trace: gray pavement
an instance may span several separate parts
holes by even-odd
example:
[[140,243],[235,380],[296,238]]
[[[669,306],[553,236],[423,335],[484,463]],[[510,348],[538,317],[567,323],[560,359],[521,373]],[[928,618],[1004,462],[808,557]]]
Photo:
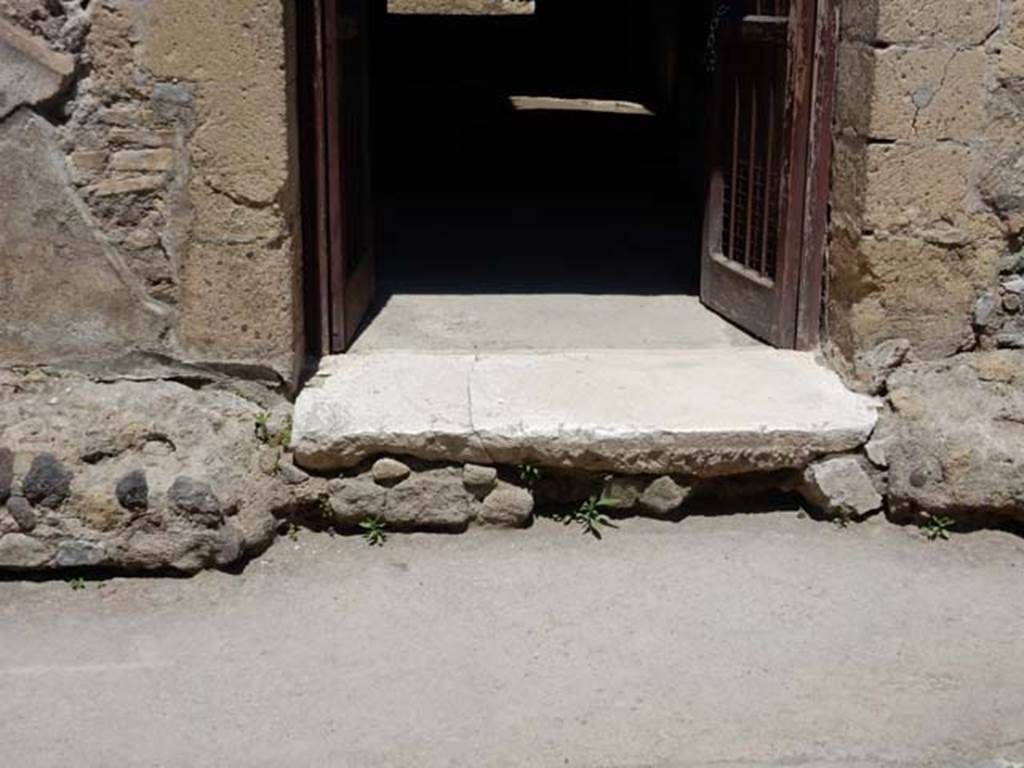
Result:
[[1024,540],[989,531],[929,544],[916,531],[874,522],[844,530],[786,513],[689,519],[678,524],[630,520],[600,543],[546,521],[524,532],[478,531],[462,536],[400,536],[375,551],[359,540],[304,533],[294,542],[285,538],[241,575],[208,573],[191,580],[113,580],[74,591],[68,583],[0,582],[0,767],[9,768],[144,766],[473,766],[519,766],[613,768],[716,766],[1004,766],[1024,759]]

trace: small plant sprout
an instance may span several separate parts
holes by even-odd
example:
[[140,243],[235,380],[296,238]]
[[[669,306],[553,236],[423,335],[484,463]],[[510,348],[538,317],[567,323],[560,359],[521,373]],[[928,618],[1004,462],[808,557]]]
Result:
[[952,518],[944,516],[937,517],[929,516],[928,520],[921,525],[920,529],[929,541],[945,540],[949,540],[949,534],[952,527],[956,521]]
[[363,530],[363,537],[369,546],[374,547],[383,547],[387,540],[386,524],[378,515],[364,519],[359,525]]
[[334,511],[330,496],[327,494],[322,494],[318,496],[317,504],[317,508],[323,523],[328,526],[332,523]]
[[609,497],[601,497],[593,496],[583,503],[577,511],[565,519],[565,524],[576,523],[581,526],[584,535],[588,534],[599,540],[602,539],[602,528],[618,528],[604,512],[604,510],[616,507],[618,503],[616,499]]
[[841,510],[836,512],[831,522],[837,527],[841,529],[845,529],[849,527],[853,521],[850,513],[845,510]]
[[258,441],[265,444],[269,444],[271,440],[270,438],[269,423],[271,416],[269,412],[260,412],[255,416],[254,423],[254,433]]
[[74,591],[81,591],[86,589],[86,584],[85,579],[81,577],[71,578],[68,582],[70,587]]
[[293,427],[293,416],[290,414],[285,417],[283,426],[281,430],[276,436],[275,444],[287,450],[291,442]]
[[518,466],[519,478],[523,485],[528,489],[532,490],[542,477],[542,473],[539,467],[528,462],[524,462]]
[[287,449],[291,440],[293,424],[291,415],[285,418],[278,432],[271,429],[272,414],[263,410],[254,417],[254,432],[258,441],[266,445]]

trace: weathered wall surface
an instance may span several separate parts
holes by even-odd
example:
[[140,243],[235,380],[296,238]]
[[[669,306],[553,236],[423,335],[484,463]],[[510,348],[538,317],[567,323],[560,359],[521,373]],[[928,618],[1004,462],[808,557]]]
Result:
[[1021,395],[1024,378],[1024,250],[1024,2],[1020,0],[844,0],[843,11],[827,333],[835,359],[853,384],[887,396],[888,407],[866,454],[887,476],[889,513],[903,520],[948,518],[973,524],[1024,520],[1024,406]]
[[0,357],[6,365],[109,359],[147,352],[196,363],[241,364],[291,380],[301,345],[299,227],[291,72],[289,4],[278,0],[103,0],[0,0],[0,255]]
[[928,361],[979,348],[1024,347],[1020,309],[1018,243],[1024,217],[1024,3],[989,0],[846,0],[843,5],[838,102],[828,336],[845,362],[857,364],[857,356],[890,339],[907,338],[915,356]]

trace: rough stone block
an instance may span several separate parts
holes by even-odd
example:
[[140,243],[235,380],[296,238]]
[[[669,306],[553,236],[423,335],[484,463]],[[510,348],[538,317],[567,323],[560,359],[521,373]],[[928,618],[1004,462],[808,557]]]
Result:
[[5,447],[0,447],[0,504],[5,503],[12,494],[14,475],[14,456],[12,451]]
[[883,506],[883,500],[866,471],[854,457],[845,456],[827,459],[812,465],[805,471],[799,492],[814,506],[831,514],[846,518],[863,519],[881,510]]
[[152,148],[169,147],[175,143],[176,135],[175,130],[149,130],[133,128],[111,128],[107,134],[107,139],[113,146],[131,146]]
[[463,531],[474,518],[476,500],[464,489],[460,470],[447,470],[436,470],[415,475],[399,485],[388,490],[383,516],[389,527],[399,530]]
[[148,22],[141,46],[143,62],[158,78],[187,80],[194,83],[200,122],[192,144],[200,176],[209,179],[216,188],[263,205],[274,201],[286,185],[289,175],[288,97],[285,75],[284,5],[270,0],[157,0],[149,5]]
[[644,491],[639,501],[639,505],[646,511],[659,516],[670,515],[678,511],[689,497],[692,489],[679,485],[672,477],[664,476],[651,482]]
[[511,466],[529,461],[539,466],[632,476],[669,474],[708,477],[803,467],[816,457],[861,446],[877,421],[872,400],[851,394],[812,354],[756,349],[728,350],[561,352],[535,355],[384,352],[331,357],[296,400],[293,444],[298,465],[316,471],[341,470],[382,454],[411,456],[428,461],[493,462]]
[[13,496],[7,500],[6,506],[7,510],[18,526],[21,531],[27,533],[34,530],[37,524],[37,517],[28,500],[20,496]]
[[979,45],[996,29],[999,19],[999,6],[992,0],[843,0],[843,31],[846,36],[871,42],[894,44],[906,43],[931,44]]
[[149,488],[145,470],[133,470],[125,475],[118,481],[115,491],[119,503],[125,510],[139,511],[144,510],[148,507],[149,499]]
[[281,207],[276,205],[262,206],[250,206],[239,202],[204,185],[192,185],[190,196],[193,208],[191,233],[196,242],[219,243],[264,243],[275,240],[288,231]]
[[469,491],[479,498],[485,496],[493,490],[498,480],[498,470],[494,467],[471,464],[467,464],[463,470],[463,483]]
[[399,484],[410,476],[411,472],[410,468],[405,464],[397,460],[390,458],[382,458],[375,462],[372,467],[371,473],[375,482],[379,485],[388,487]]
[[0,570],[12,570],[16,571],[37,569],[46,566],[53,556],[53,549],[45,543],[32,538],[22,533],[9,533],[0,538]]
[[965,218],[969,203],[970,155],[967,147],[951,142],[899,142],[892,144],[869,144],[864,146],[864,183],[862,204],[864,227],[876,232],[920,232],[952,219],[954,223]]
[[862,46],[845,45],[843,49],[839,97],[840,125],[872,139],[971,139],[983,128],[986,67],[985,52],[979,48],[964,50],[951,47],[933,48],[915,48],[893,47],[878,49]]
[[837,55],[837,69],[836,122],[839,133],[850,133],[862,136],[868,136],[872,117],[874,74],[877,64],[873,50],[867,43],[844,41],[840,42]]
[[169,316],[167,309],[150,301],[141,286],[101,233],[68,181],[68,174],[56,130],[40,117],[23,110],[0,124],[0,166],[3,170],[3,182],[0,186],[0,291],[0,356],[6,364],[72,359],[112,357],[130,350],[157,346]]
[[22,488],[25,498],[34,505],[56,509],[67,499],[71,492],[72,474],[68,468],[53,455],[48,452],[36,456],[33,460],[29,471],[22,482]]
[[76,150],[69,155],[68,164],[75,182],[79,184],[83,184],[92,181],[106,169],[108,154],[105,150]]
[[962,355],[950,360],[903,367],[890,378],[890,399],[895,413],[885,418],[879,428],[879,437],[887,439],[886,456],[890,465],[890,493],[892,502],[902,514],[948,515],[984,523],[989,515],[1024,520],[1024,454],[1021,437],[1024,420],[1024,351],[1002,351]]
[[146,4],[136,52],[139,64],[161,82],[150,106],[154,113],[196,126],[190,138],[191,177],[189,182],[191,242],[180,238],[183,268],[181,337],[183,355],[269,367],[288,381],[295,375],[301,355],[300,261],[298,252],[297,123],[286,45],[295,5],[271,0],[156,0]]
[[145,175],[122,177],[103,180],[88,187],[86,193],[98,197],[103,197],[154,192],[164,186],[165,176],[156,174],[149,174]]
[[200,359],[234,360],[272,368],[285,376],[290,375],[295,321],[294,282],[297,278],[291,262],[292,251],[290,239],[279,246],[220,244],[193,242],[185,260],[182,290],[182,344],[187,354]]
[[[907,339],[918,358],[929,359],[947,356],[973,343],[973,320],[976,298],[995,270],[992,253],[972,248],[953,249],[936,246],[916,238],[900,237],[885,238],[866,237],[853,241],[838,237],[833,243],[830,284],[831,298],[829,309],[833,341],[851,357],[891,339]],[[936,286],[942,286],[942,300],[936,301]]]
[[529,491],[504,482],[499,482],[496,488],[484,499],[478,514],[479,521],[486,525],[509,527],[522,527],[529,524],[534,506],[534,499]]
[[71,540],[65,540],[58,543],[55,564],[58,568],[71,568],[94,567],[106,563],[109,557],[102,542]]
[[343,529],[355,529],[360,523],[368,518],[383,518],[387,501],[387,490],[367,479],[358,478],[335,481],[329,486],[331,506],[335,525]]
[[45,40],[35,37],[0,17],[0,120],[21,106],[26,105],[33,106],[57,97],[71,82],[75,67],[74,57],[51,50]]
[[110,165],[111,170],[118,171],[160,172],[170,170],[174,162],[174,152],[170,149],[163,148],[161,149],[123,150],[114,153]]
[[219,525],[224,519],[224,506],[213,490],[209,483],[182,476],[176,479],[167,492],[167,497],[171,504],[187,516],[191,520],[201,525],[212,527]]

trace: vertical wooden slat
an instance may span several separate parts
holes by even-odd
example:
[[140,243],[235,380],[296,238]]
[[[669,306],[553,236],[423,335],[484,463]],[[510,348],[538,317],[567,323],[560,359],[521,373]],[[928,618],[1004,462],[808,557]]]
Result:
[[331,354],[331,315],[330,264],[327,203],[328,199],[327,160],[327,107],[325,81],[325,57],[324,0],[312,0],[312,23],[314,35],[310,77],[312,90],[314,162],[308,166],[311,173],[315,175],[314,189],[316,199],[309,205],[315,218],[313,229],[316,239],[316,294],[318,298],[318,346],[321,354]]
[[746,228],[745,230],[743,262],[746,267],[751,267],[751,255],[754,244],[754,236],[753,217],[756,204],[756,194],[757,138],[758,109],[757,96],[758,81],[756,77],[749,77],[750,83],[750,95],[749,126],[748,140],[749,144],[747,164]]
[[739,144],[741,113],[742,106],[739,79],[734,78],[734,106],[732,140],[731,181],[729,187],[731,191],[731,196],[729,222],[730,228],[729,233],[728,246],[725,251],[726,255],[731,258],[736,258],[736,244],[737,196],[739,184],[738,174],[739,170]]
[[344,115],[341,107],[344,99],[339,29],[338,0],[322,0],[324,11],[323,19],[324,39],[324,79],[327,126],[327,219],[329,258],[329,280],[331,299],[330,335],[332,351],[342,351],[345,346],[344,307],[345,261],[345,229],[344,214],[346,202],[345,189]]
[[772,80],[772,68],[767,68],[768,88],[768,119],[766,143],[766,157],[764,177],[764,187],[762,231],[762,247],[761,260],[759,272],[763,276],[767,276],[769,272],[769,239],[773,234],[770,229],[773,219],[772,212],[773,202],[779,190],[773,190],[772,182],[774,173],[773,167],[775,146],[775,125],[777,116],[776,93],[776,86]]

